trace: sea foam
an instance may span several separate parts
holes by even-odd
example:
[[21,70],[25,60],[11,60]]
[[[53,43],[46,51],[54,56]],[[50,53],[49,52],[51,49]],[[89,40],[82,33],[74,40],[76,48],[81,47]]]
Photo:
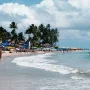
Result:
[[77,69],[76,69],[62,65],[58,65],[54,64],[51,63],[55,61],[47,59],[47,57],[51,57],[53,53],[47,53],[47,54],[33,55],[34,56],[25,57],[21,57],[15,58],[12,62],[12,63],[16,63],[15,64],[20,66],[31,67],[41,69],[48,71],[55,72],[57,72],[61,74],[68,74],[73,73],[77,73],[81,72]]
[[71,79],[76,80],[85,80],[85,77],[77,76],[72,76]]

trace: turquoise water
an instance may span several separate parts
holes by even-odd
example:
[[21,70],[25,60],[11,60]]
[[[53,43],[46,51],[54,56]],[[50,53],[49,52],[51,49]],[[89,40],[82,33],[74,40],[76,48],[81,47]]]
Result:
[[77,68],[83,70],[90,70],[90,54],[87,52],[71,52],[67,53],[62,54],[64,53],[58,53],[51,57],[51,59],[55,60],[56,58],[56,64],[60,64],[65,65],[70,67]]
[[14,60],[12,57],[12,61],[10,58],[6,58],[9,60],[2,62],[4,63],[0,65],[0,89],[3,90],[90,90],[90,54],[87,52],[67,52],[63,53],[59,52],[61,53],[50,53],[38,55],[27,56],[14,58]]

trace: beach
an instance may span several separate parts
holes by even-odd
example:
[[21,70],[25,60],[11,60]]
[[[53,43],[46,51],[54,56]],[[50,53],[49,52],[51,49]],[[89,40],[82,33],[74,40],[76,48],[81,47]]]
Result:
[[2,53],[2,57],[15,56],[21,56],[25,55],[38,54],[42,54],[46,52],[41,51],[29,52],[15,52],[15,51],[10,53],[10,51],[3,51]]
[[1,62],[0,63],[0,89],[3,90],[90,90],[90,71],[90,58],[88,52],[84,52],[84,51],[82,52],[75,52],[63,53],[59,52],[40,54],[27,54],[19,55],[5,56]]

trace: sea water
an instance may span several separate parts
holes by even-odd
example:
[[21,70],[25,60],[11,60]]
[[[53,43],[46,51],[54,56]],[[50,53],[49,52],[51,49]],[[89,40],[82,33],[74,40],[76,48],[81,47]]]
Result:
[[[26,56],[14,58],[14,60],[7,63],[10,63],[10,67],[9,65],[7,70],[6,70],[8,74],[8,78],[7,78],[9,86],[5,89],[5,87],[2,87],[2,90],[9,90],[90,90],[90,54],[88,52],[84,52],[84,51],[82,52],[69,52],[61,53],[63,52],[53,53],[40,54],[38,55]],[[4,82],[5,85],[7,85],[7,84],[8,83]],[[3,74],[4,75],[6,72],[3,73]],[[2,82],[1,84],[3,84]],[[11,82],[11,86],[10,84]]]

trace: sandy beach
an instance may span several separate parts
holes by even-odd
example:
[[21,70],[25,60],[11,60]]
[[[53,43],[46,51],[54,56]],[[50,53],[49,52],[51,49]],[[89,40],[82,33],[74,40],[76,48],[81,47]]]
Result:
[[9,56],[11,57],[12,56],[21,56],[26,55],[39,54],[44,54],[46,52],[41,51],[29,52],[16,52],[18,53],[14,52],[10,53],[9,51],[6,51],[2,52],[2,58]]

